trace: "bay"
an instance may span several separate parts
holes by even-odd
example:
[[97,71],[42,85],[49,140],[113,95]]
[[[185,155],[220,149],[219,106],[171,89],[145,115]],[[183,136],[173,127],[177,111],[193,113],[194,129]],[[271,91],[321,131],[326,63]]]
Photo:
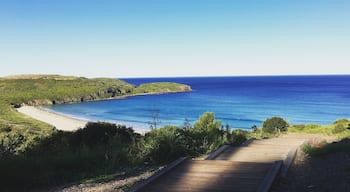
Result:
[[193,92],[138,96],[121,99],[47,106],[51,110],[77,118],[95,121],[106,121],[119,123],[139,129],[148,130],[156,115],[158,127],[169,125],[182,125],[187,118],[192,125],[204,112],[214,112],[217,120],[221,120],[223,126],[228,124],[233,128],[239,128],[248,129],[254,125],[260,126],[265,119],[274,116],[279,116],[284,118],[291,124],[311,123],[324,125],[329,124],[340,118],[350,118],[350,75],[333,75],[321,76],[253,76],[231,77],[189,77],[167,78],[129,78],[123,80],[136,85],[149,82],[174,82],[187,84],[192,87]]

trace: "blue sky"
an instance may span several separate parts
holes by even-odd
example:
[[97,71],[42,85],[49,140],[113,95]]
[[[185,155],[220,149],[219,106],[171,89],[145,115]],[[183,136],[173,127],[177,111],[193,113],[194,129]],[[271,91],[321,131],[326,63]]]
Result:
[[0,76],[28,73],[45,73],[94,77],[100,76],[111,77],[193,76],[248,75],[330,74],[350,74],[350,0],[268,0],[244,0],[240,1],[230,0],[144,0],[140,1],[132,0],[125,1],[119,0],[0,0]]

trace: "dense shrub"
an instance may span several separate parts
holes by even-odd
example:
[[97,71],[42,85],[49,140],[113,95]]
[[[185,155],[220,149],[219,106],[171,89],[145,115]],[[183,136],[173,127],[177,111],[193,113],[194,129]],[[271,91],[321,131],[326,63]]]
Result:
[[248,137],[249,132],[244,130],[238,129],[232,131],[232,138],[230,142],[232,145],[236,145],[236,146],[240,145],[247,140],[247,135]]
[[[192,128],[187,122],[187,126],[178,127],[170,126],[166,127],[156,130],[154,130],[146,134],[145,138],[144,147],[144,151],[145,157],[149,158],[153,162],[157,163],[161,163],[168,162],[182,156],[197,156],[216,149],[225,143],[228,143],[227,139],[228,137],[222,129],[220,121],[216,121],[213,113],[204,113],[194,125]],[[231,139],[231,133],[229,137]]]
[[130,128],[126,128],[125,126],[119,125],[103,122],[89,122],[84,129],[79,130],[74,133],[73,138],[77,141],[73,141],[74,143],[78,143],[90,146],[102,144],[107,144],[110,140],[110,139],[116,135],[126,143],[127,143],[131,142],[136,135],[135,135],[134,131]]
[[283,118],[279,117],[271,117],[273,118],[269,118],[264,121],[262,130],[265,132],[270,133],[272,133],[278,131],[287,131],[288,125],[288,124]]
[[181,128],[176,127],[172,126],[168,126],[151,132],[145,135],[145,139],[144,150],[145,156],[153,162],[158,163],[165,163],[173,160],[182,156],[187,156],[187,151],[183,131]]
[[[37,144],[30,147],[24,152],[16,155],[10,155],[0,158],[0,181],[7,184],[1,186],[5,191],[14,189],[19,190],[22,188],[27,190],[36,187],[50,186],[98,175],[112,173],[124,165],[131,166],[144,160],[141,154],[141,135],[137,134],[130,128],[113,124],[98,122],[100,123],[88,123],[85,128],[75,132],[70,132],[56,131],[49,137],[37,141]],[[21,141],[21,137],[14,137],[10,146],[15,145]],[[4,147],[0,147],[0,150],[4,150]],[[21,183],[21,185],[16,185],[16,183]]]
[[24,151],[25,146],[23,145],[27,142],[27,138],[20,133],[16,132],[12,133],[13,132],[9,132],[1,135],[0,140],[0,158],[6,156],[10,155],[17,154]]
[[350,125],[349,122],[350,124],[350,120],[344,119],[339,119],[333,123],[334,127],[334,129],[332,131],[333,134],[336,134],[341,133],[345,131],[347,130],[345,129],[349,129]]
[[336,124],[333,130],[332,129],[332,133],[336,134],[339,133],[340,133],[346,130],[346,127],[342,124]]
[[197,142],[196,145],[206,151],[215,149],[222,144],[223,144],[224,139],[223,137],[224,133],[222,129],[220,129],[221,127],[221,122],[216,120],[215,121],[215,117],[214,113],[208,112],[206,112],[201,116],[197,122],[195,122],[193,129],[190,130],[195,138]]

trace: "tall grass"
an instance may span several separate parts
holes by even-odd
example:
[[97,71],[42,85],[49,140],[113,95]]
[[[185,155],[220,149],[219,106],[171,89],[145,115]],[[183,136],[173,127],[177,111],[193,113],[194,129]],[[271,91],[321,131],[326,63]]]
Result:
[[350,120],[346,119],[338,119],[340,120],[336,120],[333,124],[323,126],[321,125],[313,124],[309,124],[305,125],[303,124],[290,126],[288,129],[289,132],[302,133],[322,134],[332,136],[334,136],[340,139],[350,137]]
[[307,154],[311,156],[321,156],[326,155],[331,153],[340,152],[350,152],[350,139],[344,139],[340,141],[332,143],[325,144],[322,146],[317,147],[310,144],[305,144],[303,147],[303,151]]

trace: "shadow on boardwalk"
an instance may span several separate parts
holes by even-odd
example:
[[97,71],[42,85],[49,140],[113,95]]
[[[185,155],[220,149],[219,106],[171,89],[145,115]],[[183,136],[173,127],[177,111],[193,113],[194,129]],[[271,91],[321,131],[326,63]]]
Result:
[[[270,187],[274,178],[279,170],[279,167],[273,166],[278,162],[291,163],[291,161],[287,161],[290,152],[307,140],[311,139],[314,135],[305,135],[289,134],[276,138],[257,140],[252,141],[248,145],[239,147],[228,147],[213,160],[186,160],[163,175],[148,184],[137,191],[215,191],[267,191]],[[274,170],[277,173],[270,173]]]

